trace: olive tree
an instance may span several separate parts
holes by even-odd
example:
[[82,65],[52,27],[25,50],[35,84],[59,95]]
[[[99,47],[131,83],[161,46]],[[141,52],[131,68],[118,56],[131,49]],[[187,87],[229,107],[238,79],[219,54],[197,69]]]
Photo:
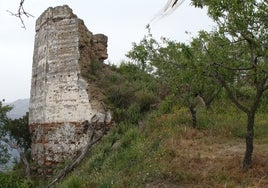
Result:
[[220,1],[206,0],[192,0],[193,5],[200,7],[208,6],[208,15],[218,24],[213,32],[200,32],[199,36],[193,40],[192,45],[198,52],[195,58],[206,67],[207,73],[219,83],[225,90],[231,101],[242,111],[247,115],[246,151],[243,162],[244,169],[248,169],[252,164],[253,143],[254,131],[254,123],[257,110],[260,105],[263,94],[268,88],[268,2],[264,0],[224,0]]
[[214,98],[217,96],[221,88],[215,81],[205,74],[206,73],[200,65],[198,64],[193,55],[194,53],[191,46],[164,38],[163,38],[161,42],[156,41],[152,36],[149,29],[149,34],[142,39],[139,44],[133,43],[133,49],[126,55],[147,70],[150,70],[149,73],[154,74],[158,80],[165,83],[170,89],[170,90],[180,103],[188,108],[192,117],[192,125],[195,129],[197,125],[197,118],[196,107],[200,100],[206,107],[209,107]]

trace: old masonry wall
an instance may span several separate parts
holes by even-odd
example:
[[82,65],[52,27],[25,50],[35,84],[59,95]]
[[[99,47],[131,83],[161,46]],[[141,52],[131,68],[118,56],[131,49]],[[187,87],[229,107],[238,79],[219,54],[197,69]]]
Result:
[[49,167],[74,157],[87,145],[88,135],[84,132],[83,122],[90,121],[93,116],[99,117],[100,121],[106,121],[104,117],[107,117],[107,111],[102,108],[102,102],[95,99],[91,94],[91,86],[83,76],[83,71],[87,70],[93,61],[97,61],[101,62],[107,58],[107,37],[102,34],[93,35],[86,27],[81,19],[76,16],[67,5],[53,8],[49,8],[36,20],[36,30],[32,70],[31,92],[29,112],[29,125],[32,136],[32,157],[35,162],[42,166]]

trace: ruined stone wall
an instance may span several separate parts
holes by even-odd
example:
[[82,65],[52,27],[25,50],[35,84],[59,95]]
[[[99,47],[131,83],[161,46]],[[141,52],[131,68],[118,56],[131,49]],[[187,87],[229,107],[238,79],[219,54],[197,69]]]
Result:
[[[94,35],[87,29],[82,20],[77,17],[67,5],[53,8],[49,8],[36,20],[36,30],[32,72],[31,91],[29,113],[29,126],[33,136],[32,141],[32,158],[40,165],[48,167],[76,156],[80,151],[87,144],[88,136],[83,129],[83,122],[90,121],[93,116],[106,117],[105,110],[102,109],[102,102],[91,96],[90,83],[83,77],[83,72],[88,72],[90,65],[93,61],[102,61],[107,58],[107,36],[100,34]],[[102,118],[104,122],[106,118]]]

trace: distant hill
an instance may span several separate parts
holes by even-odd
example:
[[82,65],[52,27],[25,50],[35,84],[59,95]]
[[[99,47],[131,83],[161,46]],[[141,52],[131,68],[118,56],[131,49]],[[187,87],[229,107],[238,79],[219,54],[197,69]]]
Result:
[[29,99],[19,99],[15,101],[9,104],[9,105],[13,107],[13,108],[8,114],[8,116],[12,119],[16,119],[21,117],[25,115],[29,110]]

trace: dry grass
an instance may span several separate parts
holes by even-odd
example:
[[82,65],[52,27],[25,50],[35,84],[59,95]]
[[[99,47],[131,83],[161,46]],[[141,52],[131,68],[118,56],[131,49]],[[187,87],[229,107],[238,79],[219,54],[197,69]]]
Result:
[[[184,108],[179,108],[170,113],[160,114],[153,114],[138,126],[134,124],[121,124],[111,130],[107,136],[95,150],[93,150],[90,158],[81,167],[79,171],[77,170],[58,187],[119,187],[178,188],[182,187],[191,188],[230,188],[242,187],[251,188],[268,188],[268,163],[267,158],[268,154],[267,127],[267,123],[266,116],[259,116],[256,126],[256,132],[258,136],[255,140],[253,158],[253,167],[246,172],[241,168],[245,150],[245,140],[242,138],[244,134],[244,117],[235,111],[227,114],[225,111],[221,113],[210,113],[210,119],[206,119],[206,116],[199,116],[200,122],[198,129],[194,129],[189,126],[191,118],[188,113]],[[111,141],[116,141],[120,143],[117,149],[112,149]]]
[[160,165],[164,167],[162,173],[166,175],[163,181],[156,180],[147,184],[147,187],[171,187],[180,185],[183,187],[254,187],[268,187],[268,163],[267,159],[268,153],[268,144],[255,144],[253,159],[253,167],[247,171],[243,171],[241,167],[243,157],[245,149],[244,140],[240,139],[228,138],[219,136],[215,137],[208,132],[194,129],[188,127],[184,127],[180,134],[174,135],[164,141],[163,146],[170,155],[163,158],[159,161]]

